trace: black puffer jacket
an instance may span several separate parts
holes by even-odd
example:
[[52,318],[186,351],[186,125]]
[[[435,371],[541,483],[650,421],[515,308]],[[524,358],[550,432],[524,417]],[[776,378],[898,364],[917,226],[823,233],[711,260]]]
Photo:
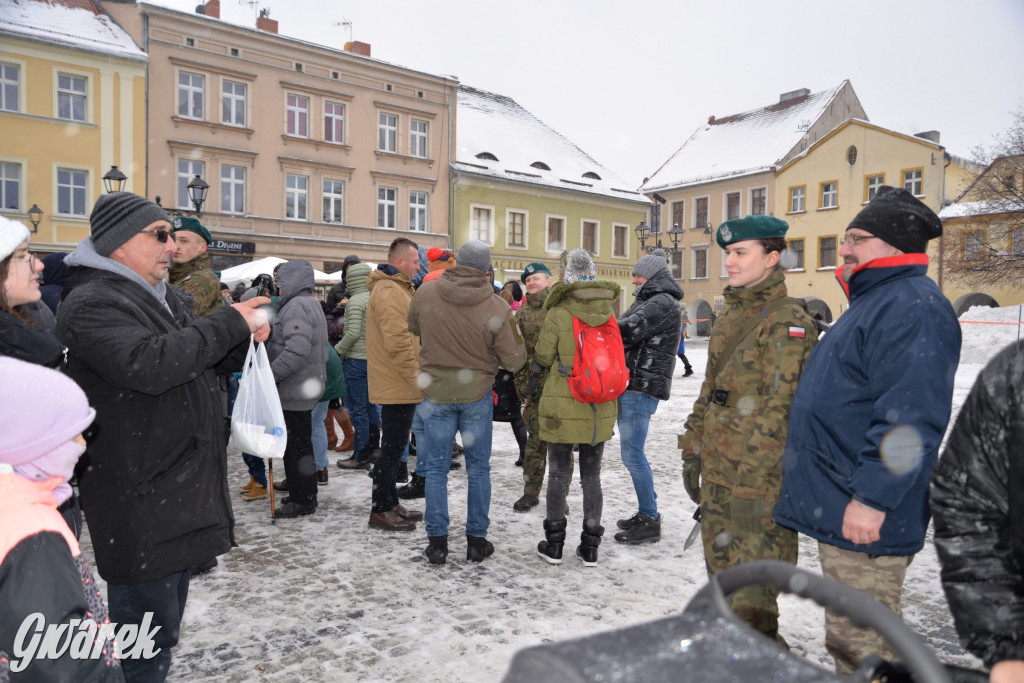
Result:
[[668,400],[670,393],[672,376],[680,337],[681,317],[678,302],[684,295],[667,268],[659,271],[640,288],[636,300],[618,322],[625,350],[625,359],[630,372],[628,390],[647,393],[661,400]]
[[931,481],[930,499],[935,525],[935,541],[942,567],[942,582],[962,645],[990,666],[1005,659],[1024,660],[1024,451],[1020,448],[1024,440],[1024,341],[1019,341],[1000,352],[983,370],[963,405]]

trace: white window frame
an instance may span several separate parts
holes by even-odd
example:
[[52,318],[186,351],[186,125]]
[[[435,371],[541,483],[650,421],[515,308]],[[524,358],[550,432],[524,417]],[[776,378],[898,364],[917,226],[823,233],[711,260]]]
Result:
[[806,239],[802,237],[787,240],[787,249],[793,256],[791,257],[795,260],[797,252],[791,248],[794,242],[798,242],[801,244],[800,257],[803,262],[795,265],[787,270],[795,272],[803,272],[806,268]]
[[[248,84],[224,78],[222,82],[222,103],[221,112],[223,124],[236,127],[246,127],[247,117],[247,106]],[[241,87],[241,94],[236,90]]]
[[738,195],[737,214],[736,218],[744,217],[743,206],[743,192],[740,190],[730,190],[722,193],[722,210],[723,222],[730,219],[728,211],[728,200],[730,195]]
[[[702,195],[693,197],[692,202],[692,210],[691,225],[693,230],[703,230],[706,225],[710,225],[711,221],[710,203],[711,195]],[[702,199],[705,200],[706,213],[703,224],[699,222],[698,211],[698,205]]]
[[[57,209],[54,214],[61,216],[68,216],[78,218],[87,218],[90,206],[89,202],[90,192],[90,169],[65,165],[56,167],[54,177],[56,189],[55,196]],[[62,188],[69,188],[70,194],[68,198],[71,205],[69,211],[61,211],[61,195],[66,191]],[[71,184],[61,184],[61,172],[72,173]],[[77,178],[73,176],[81,176],[82,183],[76,185],[73,181]]]
[[[612,258],[630,259],[630,244],[633,233],[630,225],[622,223],[612,223]],[[616,232],[620,227],[624,229],[625,234],[624,245],[625,250],[624,253],[616,253]]]
[[[308,220],[309,210],[309,176],[295,173],[286,173],[285,202],[285,210],[284,215],[286,220]],[[293,215],[288,215],[290,209]]]
[[[506,208],[506,248],[522,250],[528,249],[529,245],[529,226],[530,214],[529,210],[514,208]],[[518,214],[523,216],[523,237],[522,244],[516,244],[512,242],[512,214]]]
[[[750,188],[748,196],[749,196],[749,213],[753,215],[768,215],[768,189],[767,185]],[[762,214],[754,214],[755,201],[754,200],[754,194],[759,191],[763,192],[763,209]]]
[[[885,184],[885,179],[884,174],[877,174],[870,176],[866,176],[865,183],[866,194],[864,203],[869,202],[877,192],[879,188]],[[879,181],[873,187],[871,181],[875,180]]]
[[[86,122],[90,121],[89,110],[89,93],[90,79],[87,75],[62,70],[57,72],[57,95],[56,100],[57,118],[65,121]],[[61,101],[63,97],[68,97],[71,103],[68,115],[62,115],[61,108]],[[74,102],[81,100],[81,117],[76,116]],[[70,80],[70,86],[62,86],[60,81],[65,78]],[[75,87],[75,82],[80,82],[81,90]]]
[[410,190],[408,202],[409,206],[409,231],[427,232],[428,228],[428,193],[424,191]]
[[398,135],[399,115],[390,112],[378,111],[378,143],[377,147],[378,151],[390,153],[398,153]]
[[[838,180],[820,182],[819,187],[820,199],[819,210],[834,209],[838,208]],[[833,203],[826,203],[829,197]],[[827,186],[832,186],[831,190],[826,189]]]
[[245,215],[246,211],[246,167],[222,163],[221,168],[221,204],[220,209],[222,213],[237,215]]
[[590,252],[593,256],[600,256],[600,221],[596,219],[582,218],[580,222],[580,246],[586,249],[585,240],[585,225],[589,223],[595,225],[594,246],[594,251]]
[[287,91],[286,96],[286,134],[293,137],[309,139],[309,132],[310,96]]
[[[470,239],[478,239],[484,242],[490,246],[493,246],[494,231],[494,220],[495,209],[494,205],[488,205],[476,203],[470,203],[469,228],[468,233]],[[487,218],[486,225],[481,226],[479,218],[482,214],[479,212],[486,212]]]
[[921,168],[905,169],[901,172],[901,176],[903,184],[903,188],[910,192],[916,197],[920,197],[924,195],[923,190],[923,171]]
[[[178,91],[177,117],[195,120],[205,120],[205,91],[206,75],[185,70],[179,70],[177,87]],[[186,76],[190,79],[188,83],[182,83],[182,76]],[[199,113],[197,117],[193,112],[198,102]],[[184,105],[185,113],[181,112]]]
[[[18,112],[22,111],[22,104],[24,100],[21,76],[24,70],[22,63],[3,60],[0,64],[0,111]],[[13,89],[14,105],[10,107],[9,96],[12,92],[8,89]],[[14,69],[13,80],[8,70]]]
[[324,101],[324,141],[336,144],[345,144],[347,136],[345,128],[346,114],[346,104],[332,101]]
[[[685,259],[684,248],[670,254],[668,259],[669,261],[668,268],[674,279],[681,280],[685,278]],[[676,272],[676,262],[678,259],[678,275]]]
[[[690,280],[709,280],[709,244],[692,245],[691,249],[691,257]],[[697,266],[697,254],[704,251],[704,275],[699,277]]]
[[[553,254],[561,254],[562,251],[568,249],[567,242],[567,217],[563,215],[551,214],[545,214],[545,252]],[[562,228],[561,243],[554,246],[551,241],[550,224],[552,219],[560,220]]]
[[[819,235],[817,238],[817,251],[816,258],[818,271],[833,271],[837,268],[840,257],[839,252],[841,245],[840,238],[836,235]],[[830,265],[822,264],[823,248],[823,240],[831,239],[835,240],[834,247],[833,263]],[[805,252],[805,264],[806,262],[806,250]]]
[[[807,194],[806,189],[806,185],[794,186],[789,188],[788,209],[789,209],[787,213],[791,214],[802,213],[806,212],[806,198]],[[799,208],[795,208],[794,204],[797,199],[799,200]],[[802,192],[798,198],[795,193],[798,191]]]
[[322,218],[323,222],[336,223],[344,223],[344,204],[345,182],[339,179],[333,178],[322,178],[322,195],[323,213]]
[[[190,200],[187,187],[196,174],[205,177],[205,161],[193,159],[187,159],[178,157],[176,165],[177,167],[177,182],[176,195],[177,209],[195,210]],[[187,172],[182,170],[184,163],[189,170]]]
[[682,210],[680,213],[680,219],[678,226],[681,230],[685,230],[686,198],[680,199],[669,202],[669,212],[671,216],[671,223],[668,230],[672,230],[676,226],[675,217],[676,217],[675,206],[682,203]]
[[377,188],[377,210],[378,216],[377,223],[377,227],[388,229],[397,229],[397,198],[398,192],[397,188],[381,186]]
[[[0,159],[0,211],[23,213],[24,164],[15,160]],[[14,172],[9,176],[7,174],[12,171]]]
[[[419,158],[428,158],[428,145],[429,123],[425,120],[410,118],[410,125],[409,155]],[[417,130],[418,126],[422,126],[422,130]]]

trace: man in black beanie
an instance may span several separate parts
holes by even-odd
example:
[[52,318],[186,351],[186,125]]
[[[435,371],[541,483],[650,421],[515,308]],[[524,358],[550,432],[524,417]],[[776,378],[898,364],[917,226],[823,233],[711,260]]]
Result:
[[[823,574],[868,593],[899,615],[904,575],[915,554],[922,548],[929,519],[928,484],[951,412],[954,377],[959,359],[962,332],[952,306],[928,274],[927,242],[943,232],[937,215],[906,190],[885,186],[851,222],[839,252],[845,262],[836,277],[850,299],[849,307],[810,353],[792,402],[783,461],[783,484],[774,513],[775,522],[817,540]],[[835,659],[837,673],[850,675],[869,654],[893,661],[897,653],[872,630],[856,628],[850,621],[826,610],[826,648]]]
[[107,584],[111,621],[151,628],[155,657],[123,659],[122,666],[127,680],[164,681],[169,668],[187,598],[190,570],[227,552],[233,543],[233,517],[227,483],[223,413],[215,370],[234,371],[244,363],[250,333],[260,342],[270,335],[267,314],[258,307],[270,301],[263,297],[221,308],[200,319],[193,313],[191,296],[164,281],[176,247],[171,224],[162,208],[142,196],[124,192],[101,195],[91,214],[91,233],[65,260],[68,275],[57,317],[56,335],[68,347],[64,372],[79,384],[97,413],[86,451],[76,467],[83,509],[94,545],[97,569]]

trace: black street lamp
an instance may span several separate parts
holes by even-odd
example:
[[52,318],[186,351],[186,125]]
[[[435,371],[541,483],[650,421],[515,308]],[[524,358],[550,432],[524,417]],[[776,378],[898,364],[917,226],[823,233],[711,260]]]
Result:
[[203,180],[200,175],[196,174],[194,178],[187,186],[189,196],[196,210],[197,219],[201,214],[201,209],[206,199],[209,188],[208,183]]
[[125,185],[128,177],[118,169],[117,165],[112,165],[110,169],[102,178],[106,193],[119,192],[123,191]]
[[28,211],[29,220],[32,225],[32,232],[33,234],[37,233],[39,224],[42,218],[43,212],[34,202],[32,206]]
[[646,245],[647,238],[655,236],[652,230],[642,222],[634,230],[643,250],[648,253],[652,253],[657,249],[661,249],[667,256],[680,252],[681,248],[679,242],[685,231],[676,223],[667,233],[672,242],[672,247],[667,247],[663,246],[661,239],[660,233],[656,233],[655,243],[650,246]]

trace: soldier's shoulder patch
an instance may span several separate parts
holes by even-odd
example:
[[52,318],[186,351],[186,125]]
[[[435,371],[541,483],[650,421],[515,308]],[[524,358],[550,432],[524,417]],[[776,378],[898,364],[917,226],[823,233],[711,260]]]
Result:
[[790,326],[788,329],[788,334],[789,338],[806,338],[806,331],[803,327],[795,326]]
[[519,320],[514,316],[509,319],[515,340],[519,343],[524,343],[524,338],[519,322]]

